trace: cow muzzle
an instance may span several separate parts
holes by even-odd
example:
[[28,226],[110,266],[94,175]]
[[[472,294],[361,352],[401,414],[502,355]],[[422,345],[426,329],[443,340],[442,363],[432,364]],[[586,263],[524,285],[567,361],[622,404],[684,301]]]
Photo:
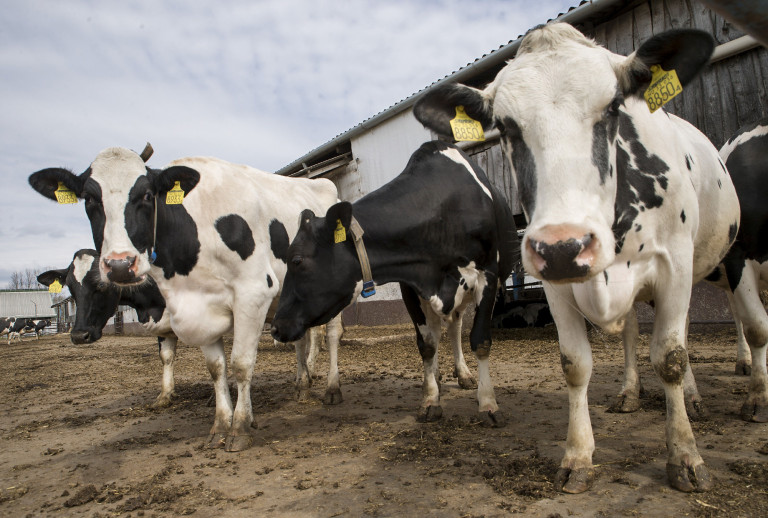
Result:
[[283,319],[274,319],[272,323],[271,332],[274,339],[285,343],[296,341],[300,339],[304,336],[306,329],[295,320]]
[[70,334],[70,338],[73,344],[85,344],[92,343],[99,340],[101,337],[101,330],[93,328],[87,328],[85,329],[73,329]]
[[136,265],[136,256],[128,256],[127,254],[122,256],[104,258],[103,263],[103,267],[108,279],[112,282],[120,284],[135,284],[144,280],[136,276],[135,263]]
[[594,267],[601,249],[601,243],[595,234],[577,226],[566,225],[544,227],[526,236],[526,242],[523,253],[528,263],[526,269],[535,277],[552,282],[578,282],[586,280],[596,273]]

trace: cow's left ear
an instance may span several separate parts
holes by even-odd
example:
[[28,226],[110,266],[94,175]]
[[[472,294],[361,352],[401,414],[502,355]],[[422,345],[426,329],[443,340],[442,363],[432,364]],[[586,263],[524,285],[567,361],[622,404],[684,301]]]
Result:
[[345,234],[349,232],[349,228],[352,216],[352,205],[348,202],[344,201],[335,204],[328,209],[325,216],[325,232],[327,235],[328,239],[334,239],[334,233],[338,227],[339,222],[344,229]]
[[38,282],[46,286],[50,286],[54,282],[57,280],[63,285],[65,284],[69,269],[61,269],[57,270],[52,270],[41,273],[37,277]]
[[466,114],[473,119],[479,121],[485,130],[491,129],[493,121],[493,111],[491,101],[482,90],[459,84],[449,84],[436,87],[424,94],[417,102],[414,107],[414,116],[425,126],[442,136],[451,137],[453,134],[450,121],[456,117],[456,106],[463,106]]
[[619,85],[625,97],[632,96],[641,96],[649,85],[651,80],[650,66],[658,65],[665,71],[675,70],[680,83],[684,86],[690,82],[708,63],[714,48],[714,40],[708,32],[692,29],[678,29],[661,33],[648,40],[634,53],[627,57],[617,70]]
[[179,182],[181,187],[185,194],[189,193],[198,183],[200,178],[199,172],[187,166],[173,166],[160,171],[147,170],[155,173],[152,181],[157,194],[169,191],[174,187],[175,182]]

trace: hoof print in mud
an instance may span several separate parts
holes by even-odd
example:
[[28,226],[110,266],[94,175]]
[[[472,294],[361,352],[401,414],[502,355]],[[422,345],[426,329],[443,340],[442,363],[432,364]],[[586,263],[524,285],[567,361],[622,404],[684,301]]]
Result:
[[573,469],[560,467],[555,477],[555,485],[556,489],[562,492],[570,494],[577,494],[582,493],[590,489],[595,477],[595,473],[593,468],[581,468]]
[[422,422],[434,422],[440,420],[442,417],[442,406],[429,406],[419,413],[417,417],[417,421]]
[[667,464],[666,469],[669,482],[672,487],[683,492],[702,492],[710,490],[713,486],[713,481],[709,472],[704,464],[693,467],[684,462],[683,465]]

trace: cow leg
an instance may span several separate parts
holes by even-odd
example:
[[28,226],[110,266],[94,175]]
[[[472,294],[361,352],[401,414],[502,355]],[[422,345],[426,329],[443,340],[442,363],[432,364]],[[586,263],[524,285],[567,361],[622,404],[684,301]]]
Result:
[[222,338],[219,338],[216,342],[202,348],[208,369],[213,381],[215,396],[215,414],[214,423],[206,443],[206,448],[224,448],[232,421],[233,409],[227,379],[227,367]]
[[478,368],[478,384],[477,397],[479,405],[478,411],[481,424],[491,427],[503,427],[506,423],[503,414],[499,409],[495,396],[493,384],[490,374],[489,360],[491,345],[491,322],[496,292],[497,280],[495,275],[487,274],[488,280],[486,287],[477,305],[472,329],[470,333],[470,345],[477,358]]
[[316,377],[315,364],[322,340],[322,330],[320,326],[315,326],[317,327],[310,328],[307,333],[309,336],[306,353],[306,364],[308,373],[311,379],[312,378]]
[[754,269],[748,265],[743,269],[740,281],[734,292],[734,313],[741,320],[745,338],[750,347],[752,364],[747,398],[741,408],[740,413],[743,420],[755,422],[768,422],[768,374],[766,370],[766,350],[768,339],[768,316],[759,296],[757,275]]
[[424,371],[424,378],[422,388],[422,399],[417,416],[418,421],[436,421],[442,417],[442,410],[440,402],[439,368],[437,354],[441,329],[441,319],[432,310],[428,303],[421,300],[413,289],[401,282],[400,286],[403,299],[416,331],[417,345],[422,359]]
[[341,403],[343,399],[340,388],[340,384],[338,366],[338,348],[343,331],[342,317],[341,313],[326,324],[326,341],[329,351],[329,368],[327,386],[324,398],[324,404],[329,405],[333,405]]
[[623,388],[608,411],[622,413],[629,413],[637,411],[640,407],[640,395],[643,390],[639,375],[637,360],[637,345],[639,341],[639,330],[636,313],[634,307],[627,315],[622,335],[624,350],[624,358],[625,364]]
[[297,363],[296,386],[296,397],[299,402],[305,402],[309,401],[311,394],[310,390],[311,386],[311,374],[307,362],[307,350],[309,346],[308,342],[311,340],[311,330],[307,331],[302,338],[293,343],[296,353]]
[[[683,387],[686,411],[688,418],[695,421],[702,420],[706,414],[691,367],[690,361],[686,362],[683,383]],[[686,315],[686,331],[684,335],[686,352],[688,350],[688,343],[687,339],[689,324],[689,317]]]
[[158,337],[158,341],[159,355],[163,368],[161,388],[161,392],[152,405],[153,408],[160,408],[170,406],[172,397],[175,397],[174,364],[176,352],[177,339],[174,335],[173,337]]
[[594,478],[592,459],[595,446],[588,406],[587,392],[592,370],[592,354],[587,334],[584,318],[577,308],[575,301],[567,287],[557,287],[544,283],[545,291],[553,318],[556,324],[560,346],[561,364],[567,386],[569,403],[569,418],[565,452],[555,479],[555,487],[562,492],[575,494],[585,492],[590,486]]
[[[241,451],[249,448],[253,443],[253,437],[250,430],[253,424],[253,416],[250,390],[256,358],[260,333],[252,333],[256,323],[255,329],[262,330],[272,298],[265,295],[260,304],[260,298],[239,300],[235,305],[234,312],[234,334],[231,358],[232,369],[237,386],[238,395],[232,419],[232,426],[226,442],[226,451],[231,452]],[[308,376],[308,372],[304,369],[303,374]],[[304,358],[302,349],[302,359]]]
[[668,448],[667,474],[670,485],[683,492],[706,491],[712,487],[712,479],[697,449],[695,440],[687,413],[683,382],[689,362],[686,347],[687,315],[690,298],[680,296],[691,292],[690,277],[668,275],[668,282],[659,284],[656,301],[657,308],[653,334],[650,346],[650,358],[654,369],[661,381],[666,395],[666,441]]
[[745,337],[742,323],[735,306],[734,296],[730,291],[726,290],[730,309],[733,316],[737,334],[737,359],[734,372],[738,375],[751,375],[751,354],[750,349]]
[[459,311],[454,311],[453,319],[448,324],[447,332],[452,346],[454,359],[454,370],[453,374],[457,379],[459,386],[463,389],[473,389],[477,387],[477,383],[472,375],[465,361],[461,341],[462,325],[464,310]]

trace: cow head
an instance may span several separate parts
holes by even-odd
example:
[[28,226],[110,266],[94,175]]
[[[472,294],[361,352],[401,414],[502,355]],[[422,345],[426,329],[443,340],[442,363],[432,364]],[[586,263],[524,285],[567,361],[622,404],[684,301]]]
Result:
[[[352,206],[346,201],[334,205],[327,210],[325,217],[318,217],[310,210],[303,211],[300,217],[299,229],[287,251],[288,263],[278,307],[272,322],[272,334],[279,341],[288,342],[300,339],[308,328],[327,323],[353,301],[362,289],[362,273],[349,228],[352,215]],[[346,239],[337,243],[334,234],[340,222],[345,229]]]
[[199,182],[199,172],[185,166],[173,166],[163,170],[148,169],[145,165],[142,156],[133,151],[122,148],[108,148],[100,153],[86,171],[78,176],[63,168],[52,168],[39,171],[29,177],[29,184],[43,196],[56,200],[55,193],[60,183],[74,192],[77,197],[85,200],[85,207],[91,226],[95,245],[101,256],[99,269],[103,281],[123,285],[141,284],[146,281],[150,266],[150,255],[155,244],[155,226],[156,204],[165,204],[165,195],[177,181],[187,194]]
[[98,264],[98,255],[95,250],[83,249],[75,253],[71,264],[66,269],[52,270],[40,274],[37,278],[41,284],[48,286],[57,280],[68,288],[77,306],[76,319],[71,332],[71,341],[76,344],[91,343],[100,339],[102,335],[102,329],[117,309],[120,298],[119,288],[112,287],[105,283],[101,282]]
[[[686,85],[708,61],[713,47],[712,38],[704,32],[693,30],[676,30],[654,36],[629,57],[616,55],[601,47],[567,24],[555,23],[530,31],[522,41],[517,55],[483,91],[455,83],[429,90],[415,105],[414,114],[422,124],[442,135],[451,136],[450,120],[456,116],[456,106],[462,105],[469,116],[477,120],[487,129],[495,125],[500,130],[502,149],[511,168],[523,209],[529,222],[522,245],[523,264],[526,271],[538,278],[554,282],[576,282],[589,279],[610,265],[621,247],[626,221],[621,221],[619,206],[628,202],[617,196],[618,169],[652,167],[662,176],[666,166],[639,142],[632,115],[644,110],[640,117],[644,121],[651,117],[641,98],[652,77],[650,66],[659,65],[665,70],[675,70],[682,84]],[[666,178],[650,178],[647,195],[653,199],[666,187]]]

